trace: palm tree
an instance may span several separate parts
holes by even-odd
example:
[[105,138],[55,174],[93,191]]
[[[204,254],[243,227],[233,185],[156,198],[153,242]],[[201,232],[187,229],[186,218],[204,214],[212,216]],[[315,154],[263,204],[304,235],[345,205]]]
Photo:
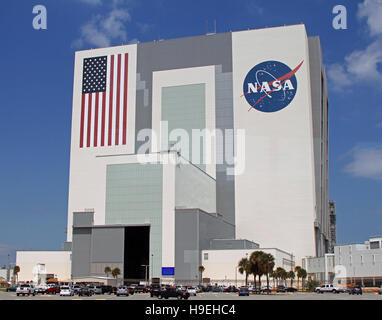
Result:
[[[273,269],[275,264],[273,255],[271,254],[264,253],[262,256],[261,261],[261,268],[262,272],[266,275],[267,283],[267,288],[269,288],[269,277],[272,272],[273,274]],[[267,291],[268,293],[270,292],[268,291]]]
[[202,282],[202,275],[205,270],[205,267],[202,265],[200,265],[198,269],[198,270],[200,274],[200,280],[199,284],[203,283]]
[[118,268],[114,268],[111,272],[113,277],[116,279],[116,283],[117,283],[117,279],[118,275],[122,274],[121,273],[120,269]]
[[108,274],[112,272],[111,268],[108,266],[106,266],[104,270],[104,272],[108,278]]
[[307,276],[307,271],[305,269],[301,268],[300,271],[300,277],[302,280],[302,288],[304,288],[304,280]]
[[269,274],[270,277],[273,278],[273,285],[275,288],[276,284],[277,275],[276,273],[273,269]]
[[287,274],[287,278],[291,280],[291,287],[293,287],[293,279],[295,279],[295,274],[293,270],[289,271]]
[[251,268],[249,260],[247,258],[243,258],[239,261],[238,266],[238,270],[240,274],[246,273],[245,274],[245,284],[247,287],[248,281],[248,277],[251,272]]
[[282,269],[280,275],[280,276],[283,281],[283,285],[287,286],[286,285],[286,281],[288,273],[287,272],[285,269]]
[[[284,280],[286,279],[286,274],[287,274],[285,270],[281,267],[277,267],[275,272],[276,274],[276,279],[279,280],[279,279]],[[279,285],[279,283],[277,280],[277,285]]]
[[298,286],[298,290],[299,288],[299,280],[301,273],[301,268],[302,270],[301,266],[296,266],[294,270],[297,276]]
[[262,268],[261,270],[261,265],[264,253],[263,251],[254,251],[250,256],[249,260],[251,268],[251,273],[253,274],[254,278],[255,289],[257,287],[256,280],[256,276],[259,276],[259,281],[261,280],[261,276],[263,273]]
[[17,285],[18,279],[18,274],[20,271],[20,267],[16,265],[15,265],[13,269],[14,277],[15,278],[17,279],[16,283]]

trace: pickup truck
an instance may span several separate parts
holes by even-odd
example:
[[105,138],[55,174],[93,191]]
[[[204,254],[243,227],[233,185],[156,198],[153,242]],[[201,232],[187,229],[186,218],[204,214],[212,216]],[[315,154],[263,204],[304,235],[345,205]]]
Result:
[[334,293],[342,293],[346,292],[346,288],[339,287],[335,286],[332,284],[326,284],[315,288],[315,292],[318,293],[323,293],[327,292]]
[[26,295],[31,295],[35,296],[36,292],[35,293],[35,288],[31,285],[27,284],[23,284],[16,288],[16,294],[17,296],[21,295],[25,296]]

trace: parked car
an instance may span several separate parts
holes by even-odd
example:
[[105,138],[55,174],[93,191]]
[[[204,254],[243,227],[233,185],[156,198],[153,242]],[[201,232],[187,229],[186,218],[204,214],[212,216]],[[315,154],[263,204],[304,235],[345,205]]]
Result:
[[45,285],[38,285],[40,286],[36,286],[36,294],[45,294],[46,292],[47,286]]
[[378,293],[380,296],[382,293],[382,285],[380,288],[379,287],[377,291]]
[[278,287],[277,285],[276,292],[279,293],[283,293],[287,292],[286,288],[287,289],[284,285],[279,285]]
[[248,287],[240,287],[238,292],[238,296],[249,296],[249,292]]
[[137,287],[136,285],[135,292],[140,293],[146,293],[147,291],[146,286],[142,285],[138,285]]
[[349,295],[362,295],[362,288],[359,286],[356,286],[348,288],[348,291]]
[[31,295],[35,296],[36,293],[35,290],[34,286],[29,284],[22,284],[16,288],[16,294],[17,296],[21,295],[25,296],[26,295]]
[[73,296],[74,294],[74,292],[70,286],[61,286],[60,291],[60,296]]
[[252,287],[251,291],[250,289],[249,291],[253,294],[261,294],[262,292],[261,288],[257,287]]
[[177,288],[173,287],[167,287],[159,293],[158,298],[163,299],[161,298],[167,299],[171,297],[174,297],[179,299],[188,299],[190,295],[187,291],[179,290]]
[[191,296],[196,296],[197,292],[195,287],[189,287],[188,286],[187,291],[190,295],[190,296],[193,295]]
[[150,291],[150,297],[154,297],[155,295],[157,298],[162,290],[161,287],[157,286],[153,286]]
[[81,286],[76,284],[77,285],[73,285],[72,288],[74,292],[74,294],[78,294],[79,290],[80,292]]
[[93,291],[88,287],[83,287],[78,290],[77,291],[78,296],[91,296],[93,295]]
[[6,292],[16,292],[17,288],[17,286],[11,286],[6,288]]
[[116,292],[116,296],[122,296],[120,295],[129,296],[129,291],[127,286],[121,286],[123,287],[119,287]]
[[[229,286],[225,288],[224,291],[225,292],[238,292],[238,289],[234,286]],[[249,288],[248,289],[250,292]]]
[[338,293],[345,292],[345,288],[343,288],[337,287],[332,284],[326,284],[319,287],[316,287],[315,290],[317,293],[321,293],[322,294],[328,292],[334,293]]
[[212,286],[212,292],[222,292],[223,291],[222,287],[218,286],[214,286],[213,288]]
[[91,286],[90,288],[93,292],[93,294],[102,294],[102,286]]
[[287,287],[286,290],[286,292],[295,292],[298,290],[296,288],[292,287]]
[[58,286],[50,286],[46,289],[45,293],[46,291],[46,294],[53,294],[53,295],[61,293],[60,292],[60,287]]
[[261,289],[261,293],[270,293],[272,291],[272,287],[270,286],[263,286]]
[[101,285],[101,290],[102,294],[110,294],[112,291],[113,287],[109,285],[103,285],[102,287]]

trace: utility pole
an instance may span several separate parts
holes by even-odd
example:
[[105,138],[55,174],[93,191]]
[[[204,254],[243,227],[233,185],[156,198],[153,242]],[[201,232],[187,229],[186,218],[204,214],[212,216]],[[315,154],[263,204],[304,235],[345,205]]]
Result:
[[148,281],[148,277],[147,268],[150,266],[148,265],[142,265],[140,266],[145,267],[145,282],[147,286]]
[[153,268],[154,264],[153,266],[153,260],[154,254],[150,255],[152,256],[151,267],[151,282],[152,284],[153,274]]
[[7,282],[10,282],[11,278],[10,265],[10,255],[8,252],[8,267],[7,278]]

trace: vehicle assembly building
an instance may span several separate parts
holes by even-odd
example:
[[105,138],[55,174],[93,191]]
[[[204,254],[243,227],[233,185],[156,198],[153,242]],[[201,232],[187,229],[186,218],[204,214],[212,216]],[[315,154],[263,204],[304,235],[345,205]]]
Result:
[[122,279],[134,281],[157,276],[169,282],[198,280],[198,267],[205,263],[206,273],[212,280],[219,265],[212,257],[238,259],[238,253],[265,247],[278,254],[285,267],[292,267],[307,256],[322,256],[329,251],[331,240],[328,192],[328,106],[326,76],[322,61],[319,37],[307,37],[304,24],[133,44],[76,52],[75,59],[68,210],[67,239],[63,249],[71,252],[71,279],[102,279],[106,266],[120,268]]

